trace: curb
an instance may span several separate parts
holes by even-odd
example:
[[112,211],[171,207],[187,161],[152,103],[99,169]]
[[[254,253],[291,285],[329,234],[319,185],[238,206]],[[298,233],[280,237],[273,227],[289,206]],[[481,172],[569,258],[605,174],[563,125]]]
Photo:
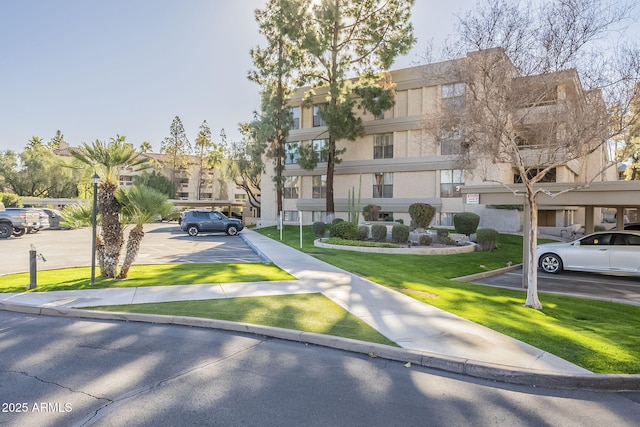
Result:
[[40,307],[12,303],[0,302],[0,310],[27,314],[102,320],[124,321],[175,325],[214,329],[258,335],[327,347],[356,353],[369,355],[388,360],[414,364],[424,367],[477,378],[513,384],[556,389],[579,389],[612,392],[640,392],[640,375],[608,374],[559,374],[536,370],[519,370],[503,365],[479,362],[473,360],[405,349],[340,337],[273,327],[220,320],[178,316],[131,313],[104,312],[67,308]]
[[264,262],[270,263],[272,262],[270,258],[262,251],[258,248],[246,237],[241,233],[239,233],[239,235],[247,246],[255,252],[263,261]]
[[523,264],[518,264],[506,267],[498,269],[470,275],[453,278],[451,280],[463,282],[469,282],[490,277],[517,270],[521,268]]

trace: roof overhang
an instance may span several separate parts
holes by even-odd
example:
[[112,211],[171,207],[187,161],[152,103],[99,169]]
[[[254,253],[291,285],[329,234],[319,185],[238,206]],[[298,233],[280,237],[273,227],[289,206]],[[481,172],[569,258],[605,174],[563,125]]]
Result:
[[[640,181],[611,181],[609,182],[595,182],[588,184],[583,184],[585,188],[573,189],[582,184],[577,183],[546,183],[533,186],[546,192],[538,192],[538,207],[563,206],[625,207],[634,206],[640,206]],[[465,203],[470,199],[465,195],[478,195],[478,198],[471,198],[481,204],[487,205],[502,204],[524,204],[525,185],[521,184],[502,185],[498,184],[492,185],[475,185],[463,186],[461,190]]]

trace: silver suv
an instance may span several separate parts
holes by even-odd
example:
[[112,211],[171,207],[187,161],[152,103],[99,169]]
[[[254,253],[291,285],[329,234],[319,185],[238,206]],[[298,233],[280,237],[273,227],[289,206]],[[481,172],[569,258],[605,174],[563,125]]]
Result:
[[205,210],[190,210],[184,212],[180,220],[180,226],[181,230],[185,231],[191,236],[196,236],[201,232],[224,232],[231,236],[236,235],[244,228],[240,220],[233,218],[229,218],[220,212]]

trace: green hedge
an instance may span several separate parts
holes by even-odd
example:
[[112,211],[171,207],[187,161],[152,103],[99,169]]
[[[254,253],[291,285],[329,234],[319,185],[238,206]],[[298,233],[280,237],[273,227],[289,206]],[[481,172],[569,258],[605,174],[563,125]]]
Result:
[[387,248],[396,248],[400,247],[396,244],[366,241],[351,240],[347,240],[338,238],[329,238],[322,243],[345,246],[370,247]]
[[375,224],[371,226],[372,235],[372,239],[376,242],[382,242],[386,241],[387,237],[387,228],[385,225],[379,224]]
[[416,228],[425,229],[429,226],[435,214],[436,210],[431,205],[424,203],[414,203],[409,206],[409,214],[411,218],[413,224]]
[[357,240],[362,241],[367,240],[368,238],[369,233],[369,229],[368,227],[363,225],[364,226],[359,226],[357,229]]
[[358,235],[357,230],[357,226],[349,222],[345,221],[341,221],[332,225],[330,232],[330,237],[336,237],[341,238],[347,240],[356,240]]
[[324,222],[314,222],[313,225],[313,231],[315,236],[319,238],[325,236],[326,226]]
[[453,219],[454,223],[455,230],[459,233],[464,234],[468,236],[476,232],[480,221],[480,216],[474,213],[470,212],[462,212],[454,215]]
[[433,241],[432,237],[428,235],[420,235],[419,244],[423,246],[428,246],[432,245]]
[[492,251],[498,248],[497,247],[499,237],[499,233],[497,230],[489,228],[477,229],[477,238],[478,250],[483,251]]
[[408,242],[410,230],[408,226],[398,223],[393,225],[392,230],[392,242],[399,243],[403,244]]

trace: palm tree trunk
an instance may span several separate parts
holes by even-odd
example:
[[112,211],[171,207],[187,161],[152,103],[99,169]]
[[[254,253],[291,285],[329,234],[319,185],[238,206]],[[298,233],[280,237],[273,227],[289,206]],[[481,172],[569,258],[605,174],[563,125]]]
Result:
[[117,272],[117,267],[123,242],[122,233],[122,226],[120,220],[120,206],[114,195],[117,188],[116,184],[109,182],[105,182],[100,186],[99,199],[100,210],[102,217],[102,236],[104,244],[104,250],[102,266],[102,276],[110,278],[116,278]]
[[121,267],[119,275],[117,277],[118,279],[122,279],[126,278],[129,270],[134,261],[137,256],[142,240],[144,236],[143,225],[138,223],[129,233],[126,248],[126,253],[125,258]]
[[97,236],[96,249],[96,256],[100,272],[101,272],[101,276],[106,277],[104,274],[104,243],[101,237],[102,236]]

